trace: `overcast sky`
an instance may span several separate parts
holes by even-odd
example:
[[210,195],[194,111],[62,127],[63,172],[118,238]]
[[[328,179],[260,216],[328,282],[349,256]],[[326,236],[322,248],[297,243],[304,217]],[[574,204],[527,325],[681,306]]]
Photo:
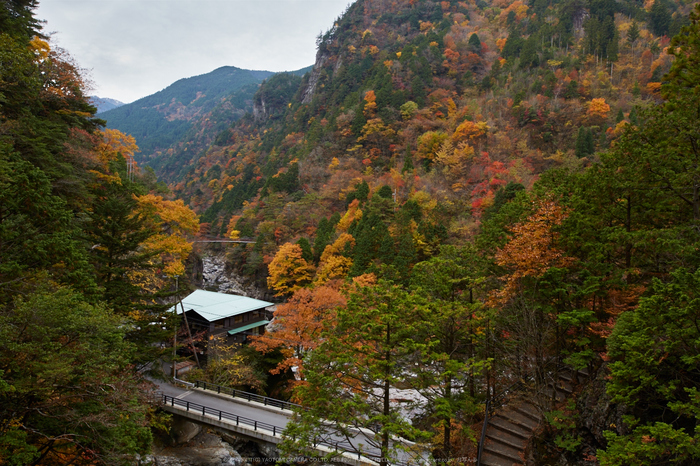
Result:
[[314,64],[316,51],[315,38],[321,32],[325,32],[345,10],[351,0],[41,0],[35,16],[45,22],[44,31],[53,34],[53,43],[67,50],[89,74],[96,88],[92,93],[101,97],[113,98],[128,103],[161,90],[179,79],[207,73],[222,66],[233,66],[245,69],[276,71],[292,71]]

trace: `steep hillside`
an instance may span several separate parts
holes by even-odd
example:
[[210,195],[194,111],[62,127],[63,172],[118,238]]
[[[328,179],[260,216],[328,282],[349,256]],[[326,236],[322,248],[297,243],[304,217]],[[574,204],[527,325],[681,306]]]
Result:
[[177,327],[166,299],[175,293],[170,275],[184,275],[184,263],[192,247],[189,239],[199,230],[197,216],[180,202],[163,199],[151,174],[134,170],[131,157],[136,147],[132,139],[114,130],[102,131],[100,118],[94,118],[95,108],[88,100],[86,78],[67,52],[44,41],[39,21],[32,16],[38,2],[21,0],[0,3],[0,260],[0,415],[0,464],[30,465],[111,464],[116,457],[120,463],[133,464],[151,450],[153,416],[151,391],[144,371],[166,351],[159,342],[170,340]]
[[[474,235],[485,212],[499,200],[497,193],[508,185],[530,187],[540,174],[551,167],[584,168],[617,136],[624,122],[634,122],[640,109],[657,100],[661,77],[669,68],[672,58],[665,53],[669,34],[678,31],[691,6],[669,4],[642,7],[633,2],[539,2],[529,5],[520,1],[423,1],[358,1],[319,39],[316,65],[295,90],[293,82],[268,81],[257,93],[255,111],[222,134],[173,187],[178,195],[200,211],[214,234],[236,231],[259,239],[254,251],[248,250],[241,259],[264,277],[264,263],[269,262],[282,242],[304,238],[314,244],[321,221],[336,213],[344,215],[353,198],[370,207],[381,192],[393,207],[383,207],[382,219],[396,251],[400,249],[399,221],[391,212],[408,205],[415,210],[414,226],[407,226],[416,250],[409,262],[430,255],[441,242],[461,243]],[[277,101],[273,115],[265,107],[273,95]],[[372,261],[378,260],[378,245],[370,255]]]
[[[242,70],[232,67],[224,67],[207,74],[178,81],[162,91],[125,106],[117,110],[101,113],[101,117],[107,120],[108,127],[118,129],[135,137],[141,151],[136,160],[155,169],[163,180],[170,182],[181,179],[200,158],[210,144],[216,144],[227,136],[223,133],[236,121],[248,112],[253,112],[253,97],[261,82],[275,74],[271,72]],[[300,77],[312,68],[308,67],[288,74]]]
[[157,150],[166,150],[186,135],[189,140],[193,135],[188,133],[196,122],[204,115],[214,112],[223,120],[227,126],[245,113],[247,104],[260,82],[273,74],[272,72],[243,70],[233,67],[222,67],[210,73],[180,80],[159,92],[118,108],[102,113],[101,117],[106,120],[109,128],[119,130],[135,137],[141,150],[138,161],[149,161],[155,158],[157,163]]

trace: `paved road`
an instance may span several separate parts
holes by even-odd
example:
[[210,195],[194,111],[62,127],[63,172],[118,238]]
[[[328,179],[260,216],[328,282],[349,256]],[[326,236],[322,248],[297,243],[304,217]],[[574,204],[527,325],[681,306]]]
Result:
[[191,390],[182,388],[163,382],[158,382],[159,389],[164,394],[175,397],[179,399],[192,402],[226,412],[253,419],[279,427],[284,428],[289,420],[290,412],[284,413],[278,413],[268,410],[262,409],[254,405],[238,399],[232,398],[230,400],[223,398],[198,390]]
[[[291,412],[269,407],[265,408],[255,403],[248,402],[239,398],[229,398],[225,395],[218,395],[200,390],[191,390],[172,385],[163,381],[153,381],[159,386],[159,390],[164,394],[186,401],[197,403],[215,409],[252,419],[279,427],[284,428],[290,420]],[[379,450],[370,446],[374,443],[362,432],[358,432],[352,443],[356,448],[362,445],[362,450],[368,453],[377,455]],[[346,440],[330,433],[325,440],[329,442],[342,442]],[[398,453],[402,463],[408,463],[411,458],[405,453]]]

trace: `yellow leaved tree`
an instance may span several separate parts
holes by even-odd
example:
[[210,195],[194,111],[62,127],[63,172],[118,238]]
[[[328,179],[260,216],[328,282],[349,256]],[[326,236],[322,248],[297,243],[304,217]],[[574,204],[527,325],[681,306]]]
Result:
[[350,204],[347,211],[340,220],[337,225],[336,228],[337,231],[346,232],[352,223],[353,221],[362,219],[362,211],[359,207],[360,201],[355,198]]
[[301,247],[297,244],[285,243],[280,248],[275,256],[268,266],[269,275],[267,279],[267,283],[269,287],[277,291],[276,296],[280,296],[293,293],[299,289],[311,283],[314,271],[314,267],[307,262],[302,256],[303,252]]
[[343,253],[347,247],[355,245],[355,239],[349,233],[342,233],[339,237],[333,244],[326,246],[321,256],[319,265],[314,282],[315,285],[319,285],[324,284],[333,279],[342,279],[346,277],[353,264],[352,259],[343,255]]
[[606,102],[604,98],[595,98],[587,103],[587,111],[586,116],[590,124],[600,124],[606,120],[611,109],[611,108]]
[[147,239],[142,245],[145,251],[158,251],[162,267],[162,272],[169,276],[183,275],[185,270],[184,264],[192,249],[192,243],[187,239],[199,232],[199,221],[197,216],[182,200],[170,201],[152,194],[137,196],[139,213],[146,219],[149,226],[155,229],[156,233]]

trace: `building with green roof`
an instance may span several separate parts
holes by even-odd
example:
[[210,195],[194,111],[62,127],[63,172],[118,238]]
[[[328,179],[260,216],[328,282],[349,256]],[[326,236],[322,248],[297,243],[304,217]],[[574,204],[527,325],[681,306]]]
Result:
[[178,303],[175,307],[178,315],[182,315],[184,310],[190,327],[193,333],[205,332],[207,340],[226,334],[229,343],[243,343],[247,341],[248,336],[263,334],[266,326],[272,318],[272,303],[243,296],[200,290],[196,290],[182,300],[182,306]]

